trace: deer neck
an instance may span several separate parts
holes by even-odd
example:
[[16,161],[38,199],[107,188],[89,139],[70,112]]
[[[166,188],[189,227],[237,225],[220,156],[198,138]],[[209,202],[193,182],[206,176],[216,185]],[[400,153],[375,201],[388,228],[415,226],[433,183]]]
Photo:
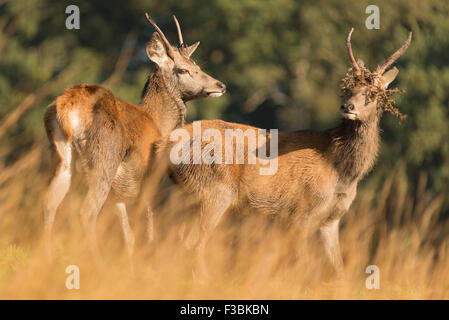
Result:
[[160,70],[158,70],[150,75],[145,85],[140,103],[144,110],[149,113],[159,130],[163,136],[169,133],[175,129],[184,125],[186,113],[186,107],[184,102],[181,98],[179,91],[165,81]]
[[343,119],[342,123],[336,128],[330,131],[331,138],[331,142],[329,150],[331,160],[338,172],[340,179],[340,183],[347,184],[357,183],[366,174],[370,171],[374,164],[378,153],[380,137],[379,136],[379,116],[377,116],[371,121],[364,123],[347,119]]

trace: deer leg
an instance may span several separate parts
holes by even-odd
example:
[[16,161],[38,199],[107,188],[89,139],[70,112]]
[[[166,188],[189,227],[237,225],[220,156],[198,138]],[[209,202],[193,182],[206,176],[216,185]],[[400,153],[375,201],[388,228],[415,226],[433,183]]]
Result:
[[85,199],[82,205],[81,212],[82,222],[88,238],[89,249],[93,256],[97,265],[100,265],[100,258],[96,236],[95,228],[98,215],[104,204],[107,198],[111,188],[112,179],[108,176],[103,174],[104,175],[96,175],[96,178],[92,179]]
[[148,203],[147,206],[146,218],[147,220],[147,237],[148,243],[152,243],[154,239],[154,213],[153,211],[150,203]]
[[126,207],[126,204],[123,202],[118,202],[115,204],[116,208],[116,212],[120,220],[124,238],[129,256],[132,257],[134,253],[134,251],[135,237],[133,232],[129,223]]
[[210,237],[218,224],[224,213],[227,211],[231,204],[231,195],[226,195],[225,190],[221,190],[212,197],[209,197],[209,199],[201,204],[200,222],[200,230],[199,241],[196,247],[195,267],[193,272],[194,276],[200,279],[207,279],[208,275],[205,259],[205,250]]
[[[146,231],[147,243],[150,244],[154,241],[154,214],[152,206],[152,201],[154,197],[154,188],[153,186],[158,184],[159,180],[155,182],[147,175],[146,177],[145,175],[141,184],[141,197],[145,197],[143,203],[146,209],[146,215],[145,213],[146,223]],[[143,190],[145,191],[145,195],[142,194]]]
[[71,170],[71,164],[72,152],[70,143],[66,141],[59,129],[55,131],[55,139],[54,144],[56,151],[56,155],[58,163],[55,174],[46,193],[44,203],[44,235],[47,254],[48,258],[52,259],[52,230],[57,210],[67,193],[70,187],[72,171]]
[[336,204],[332,211],[331,215],[324,221],[320,227],[320,234],[325,250],[327,256],[334,268],[338,279],[344,279],[345,276],[343,260],[341,256],[339,241],[339,221],[348,210],[356,195],[357,189],[357,185],[352,185],[347,191],[346,193],[337,194]]
[[150,245],[154,240],[154,220],[153,201],[156,190],[155,186],[158,186],[160,182],[164,176],[165,170],[165,165],[159,164],[154,168],[146,169],[152,173],[150,174],[146,174],[142,182],[143,190],[145,190],[146,204],[146,231],[147,241]]
[[178,232],[178,236],[180,241],[184,241],[185,237],[186,229],[186,222],[182,222],[181,226],[179,228]]
[[310,219],[309,215],[303,215],[294,220],[292,225],[291,234],[291,238],[294,242],[293,244],[295,255],[291,258],[296,259],[300,259],[304,256],[307,251],[310,231]]
[[99,100],[96,105],[97,111],[86,135],[86,143],[84,149],[84,157],[85,167],[90,169],[88,173],[89,181],[89,186],[87,194],[83,202],[81,210],[81,217],[84,228],[86,232],[89,248],[98,267],[102,265],[101,264],[96,235],[96,224],[97,218],[111,190],[112,184],[117,174],[118,169],[123,159],[125,153],[122,129],[106,110],[103,106],[106,102],[105,100]]
[[324,223],[320,228],[320,232],[321,238],[323,242],[327,257],[328,257],[331,263],[335,269],[337,274],[337,278],[341,279],[345,276],[344,272],[344,268],[343,261],[341,255],[339,243],[339,219]]
[[198,223],[199,217],[195,217],[193,222],[188,222],[190,223],[184,222],[182,223],[178,232],[179,239],[183,242],[186,249],[186,250],[190,250],[195,247],[198,241]]

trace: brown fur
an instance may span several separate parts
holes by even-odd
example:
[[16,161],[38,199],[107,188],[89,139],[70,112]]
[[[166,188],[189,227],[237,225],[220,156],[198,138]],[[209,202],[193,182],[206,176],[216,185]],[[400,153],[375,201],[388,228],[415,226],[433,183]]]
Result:
[[[376,156],[379,142],[378,121],[368,124],[344,119],[338,128],[322,132],[316,131],[300,131],[289,133],[280,133],[278,140],[278,171],[273,175],[263,176],[258,172],[262,164],[186,164],[177,165],[172,168],[176,180],[180,182],[189,190],[201,199],[209,195],[216,184],[226,185],[232,192],[234,196],[232,206],[239,208],[247,205],[264,213],[270,214],[283,212],[289,214],[292,208],[303,208],[301,214],[312,211],[317,204],[322,205],[321,199],[326,197],[326,190],[330,188],[336,188],[338,184],[350,185],[359,181],[373,166]],[[218,129],[225,136],[224,129],[258,130],[257,128],[216,120],[211,121],[203,120],[201,124],[203,131],[210,128]],[[192,123],[183,127],[192,135]],[[245,163],[248,162],[247,144],[245,140]],[[321,201],[304,202],[302,197]]]

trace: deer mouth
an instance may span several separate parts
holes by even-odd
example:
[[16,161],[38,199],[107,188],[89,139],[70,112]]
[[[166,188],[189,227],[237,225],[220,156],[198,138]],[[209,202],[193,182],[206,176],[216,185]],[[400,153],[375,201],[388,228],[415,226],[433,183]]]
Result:
[[358,115],[357,113],[347,112],[342,112],[342,116],[347,119],[352,120],[356,120]]
[[208,97],[215,98],[219,97],[224,93],[219,91],[215,91],[213,92],[208,92],[207,95]]

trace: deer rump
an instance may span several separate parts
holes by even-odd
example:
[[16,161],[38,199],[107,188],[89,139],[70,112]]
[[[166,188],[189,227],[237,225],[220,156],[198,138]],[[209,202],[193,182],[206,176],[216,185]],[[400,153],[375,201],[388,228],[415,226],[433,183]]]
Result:
[[[102,181],[106,192],[112,189],[114,197],[121,200],[128,200],[136,198],[140,191],[141,182],[151,155],[151,144],[160,136],[149,116],[139,108],[116,98],[110,91],[97,85],[82,85],[68,88],[47,111],[46,118],[46,127],[49,134],[50,140],[54,139],[54,131],[59,129],[71,147],[73,159],[72,163],[77,171],[87,175],[88,179],[92,181]],[[151,134],[145,134],[151,130]],[[139,152],[141,148],[145,152]],[[91,92],[87,96],[86,92]],[[80,95],[85,95],[81,99]]]

